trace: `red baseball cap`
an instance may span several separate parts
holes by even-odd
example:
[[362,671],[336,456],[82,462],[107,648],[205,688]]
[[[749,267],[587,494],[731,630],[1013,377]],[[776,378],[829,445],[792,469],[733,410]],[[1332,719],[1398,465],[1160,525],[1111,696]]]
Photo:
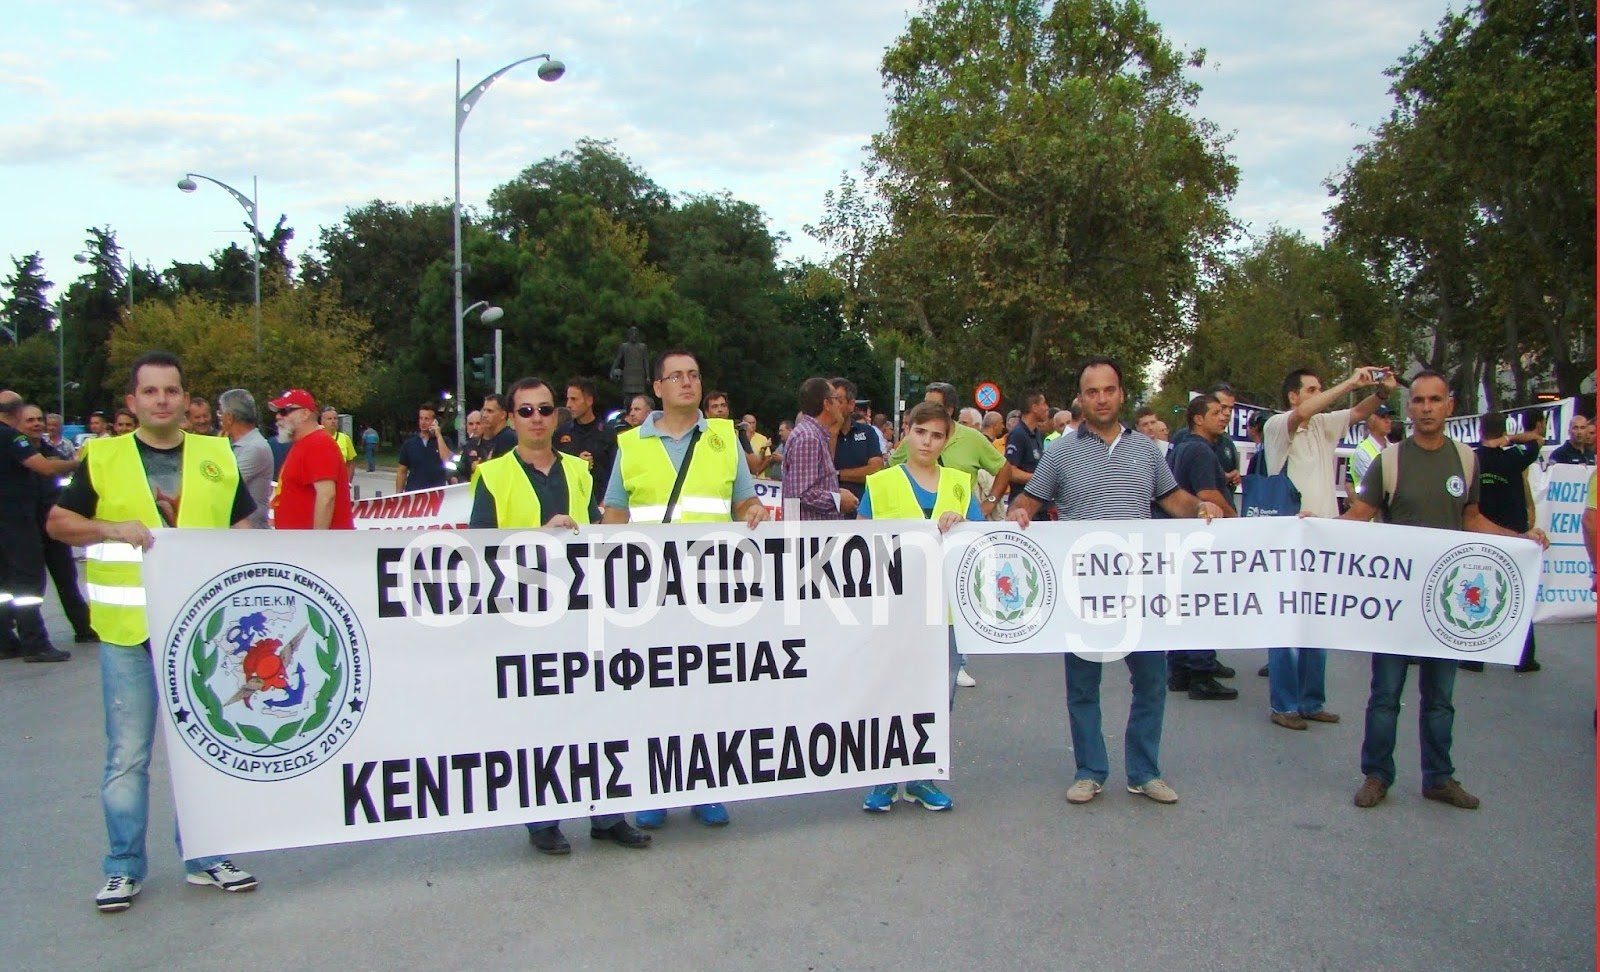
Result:
[[276,411],[298,407],[316,411],[316,403],[310,393],[303,389],[296,388],[285,391],[280,397],[269,402],[269,407]]

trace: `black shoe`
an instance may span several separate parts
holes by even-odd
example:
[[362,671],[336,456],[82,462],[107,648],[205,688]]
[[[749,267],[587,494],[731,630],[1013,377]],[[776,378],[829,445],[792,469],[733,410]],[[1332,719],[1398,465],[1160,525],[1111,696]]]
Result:
[[24,653],[19,645],[11,644],[0,647],[0,660],[9,660],[24,657]]
[[96,644],[100,642],[99,636],[94,631],[89,631],[75,634],[74,641],[79,644]]
[[52,647],[41,651],[25,655],[23,660],[30,663],[42,663],[65,662],[71,658],[70,652]]
[[1459,668],[1463,670],[1480,673],[1485,671],[1484,662],[1464,661],[1459,663]]
[[1207,677],[1197,677],[1190,680],[1187,689],[1190,698],[1196,700],[1229,700],[1236,699],[1239,693],[1237,689],[1222,685],[1213,678]]
[[1543,667],[1537,660],[1528,662],[1524,665],[1518,665],[1514,667],[1514,671],[1518,673],[1531,673],[1540,671]]
[[557,856],[570,854],[571,845],[560,829],[558,824],[550,827],[529,831],[529,840],[531,845],[540,852],[548,855]]
[[1218,663],[1211,669],[1203,673],[1213,678],[1232,678],[1236,676],[1236,671],[1232,668]]
[[1269,666],[1263,664],[1257,673],[1259,677],[1269,677]]
[[629,824],[625,819],[607,828],[591,828],[590,836],[592,840],[613,842],[620,846],[632,849],[640,849],[648,847],[652,841],[652,837]]
[[1189,688],[1191,680],[1191,675],[1186,671],[1184,672],[1177,672],[1169,674],[1168,685],[1169,691],[1176,692],[1180,692],[1185,691]]

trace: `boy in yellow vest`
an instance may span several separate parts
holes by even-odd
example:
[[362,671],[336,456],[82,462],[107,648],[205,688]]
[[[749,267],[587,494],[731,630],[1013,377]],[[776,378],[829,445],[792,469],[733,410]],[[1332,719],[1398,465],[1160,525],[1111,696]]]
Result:
[[[553,450],[552,443],[557,411],[552,387],[540,378],[525,378],[515,383],[506,395],[510,411],[509,425],[516,432],[516,447],[476,467],[473,506],[469,522],[471,528],[546,528],[574,530],[598,520],[598,510],[592,490],[592,478],[587,460]],[[612,842],[627,848],[645,848],[651,843],[651,837],[636,830],[622,814],[599,814],[590,817],[591,840]],[[555,821],[526,824],[531,845],[542,853],[561,856],[570,853],[570,844]]]
[[[140,553],[154,545],[153,527],[248,529],[255,503],[241,480],[228,438],[186,434],[181,428],[188,402],[179,359],[168,353],[153,350],[133,362],[126,405],[138,419],[138,428],[129,435],[93,442],[80,469],[48,516],[47,532],[59,542],[87,548],[86,577],[92,624],[102,643],[99,653],[107,735],[107,757],[101,793],[111,852],[102,861],[106,881],[94,898],[100,911],[113,912],[129,909],[148,872],[145,838],[148,821],[149,765],[155,728],[157,689],[146,618]],[[257,880],[224,857],[185,860],[187,882],[231,892],[253,891]]]
[[[939,465],[939,456],[949,441],[953,423],[948,412],[938,404],[924,400],[910,411],[906,463],[869,475],[858,511],[858,519],[878,520],[922,518],[936,520],[941,533],[962,520],[983,521],[982,508],[972,488],[971,474]],[[953,802],[933,781],[922,780],[905,783],[905,798],[935,812],[950,809]],[[870,812],[888,812],[901,793],[898,784],[884,784],[874,787],[864,799],[863,809]],[[952,704],[959,661],[952,630],[949,635],[950,695]]]
[[[728,418],[706,418],[701,414],[702,378],[696,357],[686,350],[665,351],[655,362],[653,390],[663,409],[652,412],[639,427],[618,434],[616,463],[607,485],[602,522],[608,524],[679,522],[723,523],[740,519],[752,528],[768,518],[758,496],[733,423]],[[694,816],[709,827],[728,824],[727,810],[718,802],[694,807]],[[666,810],[638,811],[635,822],[644,829],[656,829],[665,822]]]

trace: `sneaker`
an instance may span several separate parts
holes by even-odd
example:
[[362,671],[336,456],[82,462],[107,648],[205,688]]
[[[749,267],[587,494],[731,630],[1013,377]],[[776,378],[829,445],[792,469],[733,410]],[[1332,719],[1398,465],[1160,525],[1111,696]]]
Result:
[[1076,779],[1068,789],[1066,795],[1066,802],[1073,804],[1087,804],[1097,796],[1102,790],[1102,784],[1091,779]]
[[635,812],[635,826],[642,829],[653,830],[661,828],[665,823],[667,816],[667,810],[648,810]]
[[130,908],[134,897],[138,895],[141,889],[140,882],[127,877],[118,875],[108,877],[104,885],[95,895],[95,903],[98,910],[107,913],[124,911]]
[[201,886],[212,886],[224,891],[233,893],[253,891],[257,886],[257,879],[249,873],[239,868],[229,860],[223,859],[213,866],[202,871],[186,873],[186,879],[188,883]]
[[726,826],[730,821],[730,817],[724,805],[720,803],[705,804],[693,807],[693,814],[704,826]]
[[1301,713],[1301,718],[1308,721],[1313,721],[1328,724],[1336,724],[1341,722],[1341,717],[1337,714],[1329,712],[1325,710],[1320,710],[1313,713]]
[[895,801],[899,799],[899,784],[884,784],[873,787],[863,800],[863,810],[870,812],[890,812]]
[[1163,804],[1174,804],[1178,802],[1178,796],[1174,790],[1160,778],[1156,778],[1139,785],[1129,784],[1128,792],[1145,796],[1154,801]]
[[1354,802],[1357,807],[1364,808],[1373,808],[1385,798],[1388,786],[1375,776],[1367,776],[1355,795]]
[[1308,724],[1305,719],[1296,713],[1281,713],[1272,710],[1269,714],[1269,720],[1274,724],[1287,729],[1302,731],[1308,729]]
[[951,809],[953,802],[933,781],[916,781],[904,785],[905,799],[909,802],[914,802],[931,811],[941,811]]
[[977,683],[964,667],[958,670],[956,678],[956,683],[958,687],[967,688],[975,687]]
[[1457,780],[1451,778],[1443,785],[1433,788],[1424,788],[1423,795],[1426,799],[1444,802],[1461,809],[1477,809],[1480,805],[1480,799],[1464,790]]
[[24,655],[23,658],[25,662],[36,663],[52,663],[68,661],[71,657],[71,652],[51,647],[40,651]]

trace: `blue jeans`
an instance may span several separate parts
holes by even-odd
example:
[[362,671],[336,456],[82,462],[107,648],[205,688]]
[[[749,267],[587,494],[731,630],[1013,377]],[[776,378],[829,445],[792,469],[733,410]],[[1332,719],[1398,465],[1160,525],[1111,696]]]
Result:
[[[1450,755],[1454,712],[1452,697],[1458,662],[1451,660],[1421,658],[1418,665],[1421,706],[1418,714],[1423,788],[1435,788],[1443,785],[1455,775]],[[1401,696],[1407,676],[1407,657],[1399,655],[1373,654],[1371,690],[1366,712],[1365,733],[1361,754],[1361,770],[1364,775],[1376,777],[1391,787],[1395,780],[1394,752]]]
[[[127,647],[102,643],[99,649],[107,751],[101,794],[110,850],[103,862],[103,874],[144,881],[149,870],[145,843],[149,808],[149,766],[155,729],[157,687],[148,641],[139,647]],[[222,857],[186,859],[185,869],[195,874],[219,863]],[[181,835],[174,824],[174,839],[182,856]]]
[[1269,648],[1269,707],[1275,713],[1308,716],[1322,711],[1325,705],[1327,650],[1320,648]]
[[375,451],[376,447],[368,444],[365,448],[365,455],[367,467],[367,471],[371,472],[375,471]]
[[[1125,767],[1130,785],[1141,785],[1160,776],[1159,751],[1167,686],[1167,663],[1164,651],[1130,653],[1125,660],[1130,676],[1133,694],[1125,735]],[[1108,756],[1101,727],[1100,686],[1104,664],[1067,653],[1064,657],[1070,731],[1076,764],[1075,779],[1090,779],[1103,784],[1109,776]]]

